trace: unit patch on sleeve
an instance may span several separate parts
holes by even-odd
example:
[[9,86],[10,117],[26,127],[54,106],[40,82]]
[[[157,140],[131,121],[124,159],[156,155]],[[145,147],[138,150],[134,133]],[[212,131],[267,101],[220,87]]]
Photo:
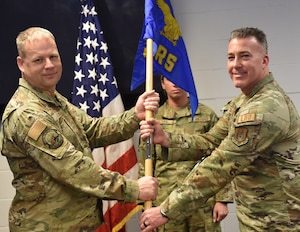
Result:
[[235,136],[234,136],[236,141],[241,142],[245,141],[247,137],[247,130],[248,132],[247,128],[242,128],[244,127],[238,128],[240,127],[236,128],[235,129]]
[[43,143],[51,149],[56,149],[60,147],[63,143],[63,139],[62,135],[57,132],[57,131],[53,129],[49,129],[44,132],[42,137],[43,141]]
[[237,146],[241,146],[247,144],[247,143],[249,140],[247,136],[248,132],[248,129],[245,127],[236,127],[235,130],[234,137],[232,139],[233,143],[237,145]]

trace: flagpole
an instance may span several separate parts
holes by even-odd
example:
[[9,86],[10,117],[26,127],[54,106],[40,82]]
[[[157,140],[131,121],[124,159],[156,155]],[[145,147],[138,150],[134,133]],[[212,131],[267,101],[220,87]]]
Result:
[[[146,80],[145,85],[146,91],[149,91],[153,89],[153,41],[151,38],[147,38],[149,39],[146,39]],[[153,171],[152,156],[152,135],[150,135],[147,139],[146,143],[146,147],[145,168],[145,176],[152,176]],[[153,112],[150,110],[146,110],[146,120],[147,120],[153,117]],[[148,209],[152,207],[152,201],[145,201],[144,205],[144,209]]]

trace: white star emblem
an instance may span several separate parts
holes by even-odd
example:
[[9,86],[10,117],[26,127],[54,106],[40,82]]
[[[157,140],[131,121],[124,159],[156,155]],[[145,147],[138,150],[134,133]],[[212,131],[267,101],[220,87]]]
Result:
[[84,98],[84,94],[88,91],[85,90],[83,85],[81,85],[80,89],[79,87],[75,87],[77,88],[77,92],[76,95],[81,95],[82,97],[83,98]]
[[94,110],[98,110],[96,111],[100,112],[100,108],[101,108],[99,99],[97,102],[93,101],[94,106],[93,109]]
[[93,32],[95,35],[97,30],[95,24],[94,23],[90,23],[90,30],[93,31]]
[[90,14],[93,16],[97,15],[97,13],[95,9],[95,7],[92,7],[90,11]]
[[107,43],[106,43],[102,41],[101,40],[101,45],[100,50],[103,50],[106,54],[108,49]]
[[90,93],[91,94],[95,94],[95,96],[98,96],[99,91],[97,82],[94,86],[92,85],[90,86],[92,90]]
[[107,92],[106,94],[107,90],[107,89],[102,90],[104,91],[100,90],[100,96],[102,99],[103,102],[107,96],[108,98]]
[[95,38],[91,43],[91,44],[93,47],[95,51],[96,49],[99,45],[97,41],[97,38]]
[[81,83],[82,81],[83,76],[84,78],[84,74],[82,74],[82,70],[81,69],[78,71],[74,71],[75,75],[74,79],[78,79]]
[[99,81],[100,83],[101,81],[104,86],[106,82],[110,80],[107,78],[107,73],[101,74],[100,72],[100,76]]
[[90,36],[86,37],[88,38],[84,38],[85,44],[84,42],[84,46],[90,48],[92,41],[90,40]]
[[92,65],[94,62],[94,55],[92,51],[90,54],[86,54],[87,60],[86,58],[86,62],[90,62]]
[[89,76],[89,78],[93,78],[93,80],[95,80],[97,76],[97,74],[95,68],[91,69],[93,70],[88,70],[89,74],[88,78]]
[[115,76],[113,76],[113,80],[111,84],[114,85],[115,85],[116,88],[118,88],[117,83]]
[[88,6],[86,5],[82,7],[82,12],[81,13],[85,15],[86,18],[88,13],[89,13]]
[[78,50],[82,43],[78,40],[80,39],[77,39],[77,50]]
[[108,57],[104,58],[101,57],[101,61],[100,66],[101,64],[104,68],[105,70],[106,68],[106,66],[111,64],[108,62]]
[[80,54],[79,52],[75,57],[75,63],[79,66],[81,61],[82,61]]
[[97,63],[98,63],[98,54],[96,53],[94,57],[94,62]]
[[88,33],[90,29],[90,25],[89,22],[84,22],[86,23],[82,23],[82,31],[86,31],[86,33]]
[[84,101],[84,103],[79,103],[81,109],[85,111],[87,114],[87,110],[90,108],[87,104],[87,101]]

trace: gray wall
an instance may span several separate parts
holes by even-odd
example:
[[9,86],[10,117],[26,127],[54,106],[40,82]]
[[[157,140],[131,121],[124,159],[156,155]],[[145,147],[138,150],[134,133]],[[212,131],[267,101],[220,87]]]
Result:
[[172,1],[176,17],[180,25],[187,48],[197,88],[199,100],[211,106],[218,113],[220,113],[220,109],[226,102],[239,93],[239,89],[234,88],[227,74],[226,66],[227,44],[230,31],[240,27],[257,27],[263,30],[267,35],[269,44],[270,68],[277,80],[289,94],[300,110],[300,81],[296,74],[299,68],[300,60],[300,48],[299,43],[300,29],[298,25],[300,18],[300,1],[296,0],[254,0],[250,1],[242,0],[225,0],[221,1],[213,0],[187,0],[185,1],[177,0]]

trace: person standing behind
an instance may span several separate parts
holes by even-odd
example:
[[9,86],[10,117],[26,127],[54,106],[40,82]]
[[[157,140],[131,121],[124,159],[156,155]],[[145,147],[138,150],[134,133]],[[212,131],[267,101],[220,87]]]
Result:
[[139,121],[145,118],[145,110],[150,110],[156,113],[159,105],[159,95],[153,91],[146,92],[139,97],[135,107],[121,114],[105,118],[93,118],[80,109],[70,103],[56,91],[56,86],[61,77],[62,71],[62,64],[54,36],[50,31],[39,27],[31,27],[20,33],[16,40],[18,52],[17,64],[22,76],[19,81],[19,86],[6,107],[2,120],[2,129],[0,138],[0,151],[7,159],[14,176],[12,184],[16,190],[9,212],[9,225],[10,231],[68,231],[72,232],[87,231],[93,231],[103,222],[102,205],[101,199],[113,199],[128,202],[136,202],[136,200],[152,200],[156,199],[158,182],[154,177],[141,177],[138,181],[128,179],[116,172],[106,170],[94,162],[91,149],[96,147],[105,146],[130,138],[139,127]]
[[[207,132],[217,122],[218,118],[214,111],[203,104],[199,104],[193,120],[192,117],[189,98],[187,92],[179,88],[165,77],[161,76],[161,85],[167,96],[167,100],[159,109],[155,117],[160,123],[165,131],[169,133],[176,133],[199,134]],[[157,199],[153,205],[159,205],[173,190],[182,185],[185,178],[193,168],[197,162],[201,162],[206,156],[209,156],[212,150],[209,149],[203,152],[198,149],[183,149],[179,147],[167,149],[159,145],[155,145],[152,153],[154,167],[153,174],[159,181],[159,187]],[[227,203],[233,203],[233,198],[230,184],[216,195],[212,197],[201,207],[190,216],[183,221],[170,221],[166,224],[158,228],[158,232],[171,232],[175,231],[186,232],[217,232],[221,231],[220,221],[227,216],[228,212]],[[140,167],[139,172],[140,177],[144,175],[144,168],[146,148],[146,143],[140,140],[139,151],[139,163]]]
[[[153,143],[162,145],[165,149],[184,145],[188,149],[194,148],[204,150],[216,143],[220,144],[204,161],[193,169],[182,185],[173,191],[158,207],[147,209],[140,217],[140,227],[143,232],[150,231],[166,222],[174,220],[182,221],[205,203],[207,199],[216,193],[231,181],[233,185],[237,216],[241,232],[263,231],[274,232],[300,232],[300,118],[296,108],[291,100],[275,80],[269,69],[268,45],[265,33],[258,28],[249,28],[240,28],[232,31],[229,39],[227,58],[227,69],[235,87],[240,88],[242,93],[230,102],[225,113],[211,130],[203,135],[195,134],[191,135],[184,133],[177,134],[164,132],[158,122],[153,119],[141,122],[140,132],[143,140],[153,133]],[[220,131],[228,131],[221,137],[217,137]]]

